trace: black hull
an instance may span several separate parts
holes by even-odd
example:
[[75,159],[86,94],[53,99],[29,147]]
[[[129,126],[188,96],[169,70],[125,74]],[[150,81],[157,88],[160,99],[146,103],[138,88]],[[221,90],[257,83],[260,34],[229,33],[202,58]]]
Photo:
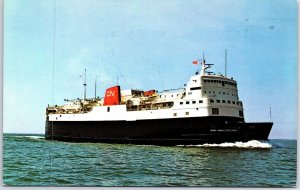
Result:
[[110,143],[133,144],[158,145],[186,145],[210,143],[232,142],[241,141],[245,142],[251,140],[267,140],[272,127],[273,123],[269,122],[261,123],[244,123],[240,118],[226,117],[198,117],[196,118],[186,118],[166,119],[148,120],[126,121],[46,121],[46,129],[45,138],[48,140],[53,140],[77,142],[99,142]]

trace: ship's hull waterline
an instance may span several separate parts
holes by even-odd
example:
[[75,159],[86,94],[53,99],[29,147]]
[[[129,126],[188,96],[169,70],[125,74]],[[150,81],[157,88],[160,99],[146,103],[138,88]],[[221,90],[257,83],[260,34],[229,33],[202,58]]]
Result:
[[147,120],[125,121],[46,121],[46,131],[45,136],[47,140],[54,140],[74,142],[98,142],[109,143],[132,144],[157,145],[165,145],[169,146],[176,145],[192,145],[208,143],[212,143],[235,142],[240,141],[245,142],[251,140],[267,140],[272,127],[273,123],[269,122],[257,123],[245,123],[238,118],[230,117],[219,117],[199,117]]

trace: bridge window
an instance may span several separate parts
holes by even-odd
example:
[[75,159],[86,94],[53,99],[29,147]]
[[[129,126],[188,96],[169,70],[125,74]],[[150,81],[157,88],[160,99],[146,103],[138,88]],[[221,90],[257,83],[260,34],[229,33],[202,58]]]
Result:
[[199,100],[199,103],[203,103],[203,100]]
[[220,104],[220,100],[216,100],[218,104],[219,102]]
[[214,99],[213,101],[211,98],[210,103],[214,103]]
[[197,103],[195,102],[197,101],[192,101],[193,104]]
[[189,104],[189,101],[186,101],[186,104]]
[[177,113],[173,113],[173,116],[177,116]]
[[180,102],[180,105],[184,104],[182,103],[184,102]]
[[226,101],[224,100],[222,100],[222,103],[226,103]]
[[189,112],[185,112],[185,115],[189,115]]
[[110,107],[107,107],[107,112],[110,112]]

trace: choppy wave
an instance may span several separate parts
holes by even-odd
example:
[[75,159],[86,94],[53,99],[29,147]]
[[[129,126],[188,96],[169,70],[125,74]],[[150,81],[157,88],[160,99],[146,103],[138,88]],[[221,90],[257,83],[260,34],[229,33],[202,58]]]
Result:
[[[155,146],[144,147],[131,145],[96,143],[80,143],[76,144],[46,141],[38,138],[44,136],[38,134],[34,135],[26,134],[4,134],[3,143],[3,184],[10,186],[87,186],[118,187],[128,186],[167,187],[227,187],[227,190],[231,187],[275,187],[279,188],[295,186],[297,177],[297,140],[276,140],[262,141],[260,142],[272,144],[272,149],[217,148],[196,147],[183,147]],[[275,144],[279,144],[283,148],[277,148]],[[269,168],[277,168],[275,172]]]
[[219,144],[206,144],[208,143],[201,145],[178,145],[181,146],[187,146],[204,147],[219,147],[236,148],[268,148],[272,148],[272,145],[268,143],[264,142],[261,142],[257,140],[250,140],[252,141],[244,142],[239,142],[229,143],[227,142]]

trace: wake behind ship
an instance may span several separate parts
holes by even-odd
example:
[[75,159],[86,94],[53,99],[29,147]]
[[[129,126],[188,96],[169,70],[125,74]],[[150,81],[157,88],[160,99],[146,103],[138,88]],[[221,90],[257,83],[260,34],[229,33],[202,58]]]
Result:
[[[194,61],[195,64],[201,63],[201,72],[191,77],[183,89],[167,90],[159,93],[155,90],[150,90],[146,91],[129,89],[130,90],[121,90],[119,86],[114,86],[106,89],[105,98],[100,98],[86,99],[85,94],[83,99],[67,100],[65,105],[59,106],[48,106],[46,109],[46,127],[45,138],[48,140],[55,140],[79,142],[129,143],[134,144],[167,145],[186,145],[210,143],[217,143],[256,140],[267,140],[273,124],[273,122],[246,123],[244,119],[243,106],[242,101],[239,100],[236,80],[222,75],[216,75],[206,71],[213,64],[206,64],[204,59],[200,61]],[[84,85],[86,88],[86,81]]]

